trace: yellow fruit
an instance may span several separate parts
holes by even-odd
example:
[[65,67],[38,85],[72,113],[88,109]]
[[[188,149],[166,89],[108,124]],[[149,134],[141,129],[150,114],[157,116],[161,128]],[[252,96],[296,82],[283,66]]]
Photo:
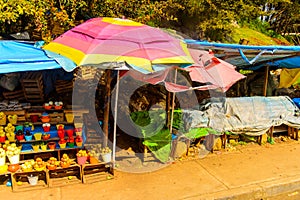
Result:
[[21,186],[23,184],[20,180],[19,182],[18,180],[17,185]]

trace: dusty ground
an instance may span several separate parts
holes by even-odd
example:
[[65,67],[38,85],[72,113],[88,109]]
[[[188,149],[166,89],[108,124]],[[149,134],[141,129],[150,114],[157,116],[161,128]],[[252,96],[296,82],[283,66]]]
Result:
[[[261,146],[256,142],[252,142],[246,139],[238,141],[236,140],[226,144],[226,148],[221,147],[220,140],[216,143],[220,143],[218,144],[215,143],[214,151],[212,152],[206,150],[202,142],[196,143],[192,143],[190,147],[187,156],[184,152],[186,151],[186,146],[180,147],[178,144],[177,154],[184,156],[177,157],[169,162],[163,164],[150,153],[148,153],[146,159],[144,153],[135,153],[130,146],[127,150],[123,149],[118,149],[116,156],[116,169],[123,172],[136,173],[140,173],[151,172],[162,169],[173,163],[178,162],[195,160],[199,159],[203,159],[208,156],[209,157],[215,155],[243,153],[250,149],[253,151],[261,151],[262,148],[271,148],[274,146],[267,142],[264,142]],[[273,138],[276,145],[284,144],[285,145],[292,144],[296,141],[284,135],[279,135]],[[211,160],[207,160],[208,162]]]
[[[142,162],[140,158],[135,158],[133,152],[123,151],[121,156],[127,156],[131,162],[126,159],[120,159],[116,169],[114,179],[106,181],[89,184],[80,184],[58,188],[49,188],[37,191],[32,191],[17,193],[11,192],[8,187],[1,187],[0,192],[1,197],[9,195],[11,200],[18,199],[92,199],[107,199],[111,200],[118,199],[173,199],[207,199],[204,197],[211,194],[213,195],[219,192],[232,190],[233,194],[248,185],[250,189],[256,185],[268,184],[277,179],[292,177],[296,175],[300,175],[300,142],[294,140],[288,139],[284,141],[279,137],[275,145],[266,144],[261,146],[255,143],[250,143],[229,147],[225,150],[215,151],[200,159],[197,155],[186,157],[164,165],[151,158],[146,162]],[[125,172],[127,170],[135,173]],[[283,197],[288,197],[290,193]]]

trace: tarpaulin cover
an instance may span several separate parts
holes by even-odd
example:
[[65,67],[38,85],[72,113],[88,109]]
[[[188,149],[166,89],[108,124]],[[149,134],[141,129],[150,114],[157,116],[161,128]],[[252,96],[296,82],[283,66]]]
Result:
[[72,61],[59,55],[51,55],[54,57],[48,57],[43,49],[38,48],[34,46],[34,43],[29,43],[14,41],[10,41],[4,40],[0,42],[0,73],[2,74],[7,73],[18,72],[31,71],[53,69],[58,69],[63,67],[67,72],[69,68],[73,69],[75,65]]
[[293,69],[289,69],[283,68],[280,74],[280,79],[279,88],[288,88],[292,86],[292,85],[296,85],[299,84],[300,80],[300,70],[299,68]]
[[253,97],[224,98],[219,101],[211,102],[207,110],[203,111],[193,111],[194,115],[188,115],[191,119],[188,121],[195,121],[190,117],[194,116],[201,119],[194,120],[199,121],[200,125],[194,124],[188,128],[200,127],[204,127],[203,122],[207,122],[207,126],[221,133],[224,132],[229,131],[235,134],[244,134],[256,136],[259,135],[264,134],[270,127],[285,124],[292,127],[300,128],[300,117],[298,117],[299,109],[295,104],[288,96],[268,97],[262,97],[257,96]]
[[259,68],[267,65],[276,67],[281,68],[299,68],[300,66],[300,56],[294,56],[296,57],[284,58],[283,58],[279,60],[267,62],[267,63],[260,65],[257,66],[256,69],[260,69]]
[[292,99],[294,103],[298,106],[299,109],[300,107],[300,98],[294,98]]

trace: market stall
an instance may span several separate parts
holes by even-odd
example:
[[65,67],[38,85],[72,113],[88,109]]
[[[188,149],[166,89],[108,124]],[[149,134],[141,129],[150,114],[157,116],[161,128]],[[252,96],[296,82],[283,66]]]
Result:
[[[0,149],[1,153],[0,158],[0,176],[2,183],[11,186],[13,191],[20,191],[60,186],[75,183],[86,183],[92,181],[102,180],[113,176],[113,169],[111,163],[111,150],[100,146],[94,146],[93,151],[85,149],[84,144],[86,140],[86,130],[83,122],[84,116],[88,114],[89,110],[83,107],[70,104],[71,101],[66,92],[71,92],[68,87],[60,88],[58,84],[63,83],[67,87],[69,83],[73,86],[72,81],[74,72],[68,72],[62,69],[62,62],[67,69],[75,64],[67,65],[72,62],[61,56],[55,55],[56,59],[48,57],[42,49],[34,47],[34,43],[27,43],[11,41],[0,41],[1,51],[6,52],[0,55],[0,70],[2,82],[1,86],[2,98],[0,101]],[[99,154],[103,152],[103,157]]]

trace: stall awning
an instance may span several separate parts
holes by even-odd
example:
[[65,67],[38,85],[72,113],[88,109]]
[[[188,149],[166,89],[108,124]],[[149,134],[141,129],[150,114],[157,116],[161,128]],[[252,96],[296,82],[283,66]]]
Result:
[[56,69],[63,68],[67,71],[71,71],[68,69],[73,69],[77,66],[73,62],[66,58],[62,56],[58,55],[51,55],[52,57],[50,58],[43,49],[36,47],[33,42],[24,42],[16,41],[4,40],[0,42],[0,74],[16,72],[32,71],[52,69]]
[[215,56],[231,64],[236,66],[241,69],[247,69],[256,70],[267,65],[274,67],[281,68],[300,68],[299,60],[300,62],[300,46],[257,46],[249,45],[231,44],[217,43],[213,42],[201,41],[187,39],[184,41],[190,45],[191,47],[205,50],[209,49],[215,52]]

